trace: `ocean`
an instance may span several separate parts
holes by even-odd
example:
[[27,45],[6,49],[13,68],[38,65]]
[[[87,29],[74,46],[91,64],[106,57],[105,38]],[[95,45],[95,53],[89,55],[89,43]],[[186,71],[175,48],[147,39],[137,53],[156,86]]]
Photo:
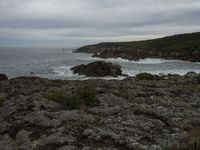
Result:
[[[31,74],[31,71],[35,75],[45,78],[54,79],[82,80],[89,79],[88,77],[81,75],[74,74],[70,69],[71,67],[82,64],[85,64],[99,60],[103,60],[114,63],[119,64],[122,66],[123,73],[131,76],[135,76],[137,74],[142,72],[146,72],[154,74],[176,74],[183,75],[187,73],[192,71],[200,74],[200,63],[189,62],[176,60],[151,59],[144,59],[137,61],[130,61],[123,59],[119,58],[115,59],[107,59],[93,58],[91,54],[77,53],[73,53],[73,48],[64,48],[66,49],[60,48],[0,48],[0,73],[4,73],[10,78],[21,76],[27,76]],[[104,79],[123,79],[123,77],[111,78],[113,77],[104,77]]]

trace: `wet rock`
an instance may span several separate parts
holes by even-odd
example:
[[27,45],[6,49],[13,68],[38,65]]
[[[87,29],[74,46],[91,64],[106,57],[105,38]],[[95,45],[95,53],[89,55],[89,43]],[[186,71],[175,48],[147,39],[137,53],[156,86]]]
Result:
[[0,74],[0,81],[7,80],[8,80],[8,77],[4,74]]
[[122,73],[121,66],[119,65],[114,64],[105,62],[103,61],[99,61],[85,65],[82,65],[71,68],[75,74],[79,74],[82,75],[98,77],[111,76],[116,77],[120,75],[122,75]]

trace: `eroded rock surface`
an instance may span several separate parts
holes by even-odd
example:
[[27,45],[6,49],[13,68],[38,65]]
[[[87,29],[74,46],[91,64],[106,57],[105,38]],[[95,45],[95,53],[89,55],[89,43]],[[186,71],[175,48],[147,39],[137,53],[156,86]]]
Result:
[[[131,77],[121,81],[112,80],[108,81],[104,80],[72,81],[53,81],[45,79],[23,77],[5,81],[0,83],[0,95],[6,100],[0,107],[0,150],[81,150],[161,150],[183,140],[186,133],[190,128],[200,128],[200,83],[197,75],[183,77],[177,76],[170,76],[164,77],[158,80],[137,80]],[[79,109],[69,110],[62,107],[60,103],[48,99],[47,95],[53,91],[60,89],[64,89],[69,93],[73,93],[75,89],[87,84],[93,84],[96,92],[96,98],[100,101],[97,106],[83,106]]]

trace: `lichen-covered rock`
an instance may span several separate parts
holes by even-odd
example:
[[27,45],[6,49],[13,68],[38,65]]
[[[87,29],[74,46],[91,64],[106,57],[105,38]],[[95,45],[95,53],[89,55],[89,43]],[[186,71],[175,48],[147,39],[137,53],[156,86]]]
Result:
[[[184,145],[192,141],[184,141],[193,137],[192,142],[196,144],[199,135],[200,117],[200,84],[197,82],[198,74],[189,74],[186,76],[175,76],[173,75],[160,77],[158,80],[139,80],[132,77],[122,80],[98,80],[76,81],[53,81],[45,79],[35,78],[18,78],[9,80],[5,82],[0,82],[0,93],[6,100],[0,108],[0,150],[44,150],[130,150],[134,149],[141,150],[153,150],[172,149],[173,145],[180,142],[185,142],[184,144],[180,143],[180,145]],[[84,85],[90,85],[93,84],[96,92],[96,97],[99,103],[95,106],[80,105],[82,107],[71,110],[67,110],[63,108],[61,103],[47,99],[46,94],[56,89],[63,90],[70,94],[75,94],[76,89]],[[76,95],[80,102],[83,102],[83,98]],[[88,96],[86,91],[84,98]]]

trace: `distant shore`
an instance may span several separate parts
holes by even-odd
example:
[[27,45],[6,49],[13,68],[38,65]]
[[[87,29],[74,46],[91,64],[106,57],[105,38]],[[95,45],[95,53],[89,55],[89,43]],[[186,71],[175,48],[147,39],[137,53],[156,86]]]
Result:
[[196,62],[200,62],[200,32],[188,34],[183,34],[172,36],[166,37],[158,39],[142,41],[128,42],[108,43],[110,42],[95,44],[97,45],[92,45],[84,46],[76,50],[76,52],[91,53],[95,54],[92,56],[102,58],[121,58],[131,60],[137,60],[142,59],[149,58],[174,59],[187,61]]

